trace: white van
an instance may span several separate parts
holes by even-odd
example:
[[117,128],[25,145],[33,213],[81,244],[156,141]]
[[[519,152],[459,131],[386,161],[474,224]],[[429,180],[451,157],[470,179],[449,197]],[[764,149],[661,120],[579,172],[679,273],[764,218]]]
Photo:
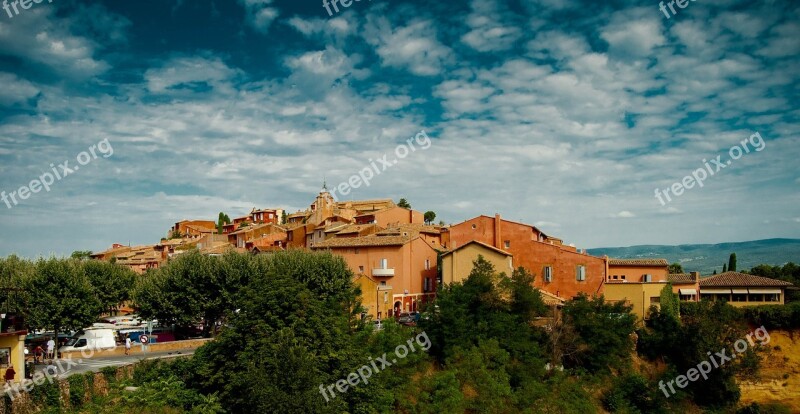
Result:
[[59,348],[59,352],[68,352],[79,351],[89,349],[94,350],[116,348],[116,343],[114,330],[110,329],[86,329],[79,332],[74,336],[63,346]]

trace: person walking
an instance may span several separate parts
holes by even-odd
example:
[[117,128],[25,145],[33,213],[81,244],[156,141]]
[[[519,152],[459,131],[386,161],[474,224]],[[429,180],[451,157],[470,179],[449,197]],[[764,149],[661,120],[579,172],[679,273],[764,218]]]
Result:
[[5,373],[5,377],[6,383],[10,388],[13,384],[13,380],[14,382],[16,372],[15,371],[13,367],[14,366],[10,364]]
[[55,341],[51,338],[50,337],[46,344],[47,352],[47,358],[51,360],[55,359],[54,358],[55,346]]
[[130,355],[131,343],[130,335],[126,335],[125,342],[125,355]]
[[34,363],[43,363],[44,355],[44,350],[41,345],[37,345],[37,346],[34,350]]

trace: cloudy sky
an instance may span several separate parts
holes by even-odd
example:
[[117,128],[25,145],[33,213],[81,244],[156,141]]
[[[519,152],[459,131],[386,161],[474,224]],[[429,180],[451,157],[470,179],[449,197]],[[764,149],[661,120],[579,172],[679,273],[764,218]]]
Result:
[[[655,1],[491,0],[434,1],[364,0],[328,12],[319,0],[184,0],[90,1],[57,0],[0,12],[0,190],[17,195],[0,205],[0,256],[14,252],[28,256],[66,254],[79,249],[100,250],[114,243],[156,243],[174,222],[186,218],[215,219],[220,210],[232,217],[258,207],[297,210],[310,204],[324,182],[334,188],[386,154],[393,162],[370,181],[338,199],[407,198],[415,209],[436,211],[438,219],[453,224],[483,213],[526,222],[581,248],[651,244],[706,243],[800,236],[800,148],[798,140],[800,110],[800,2],[703,0],[662,12]],[[654,193],[705,167],[704,158],[716,173],[663,205]],[[747,152],[728,166],[729,150],[757,132],[764,138],[761,152],[748,142]],[[73,171],[45,189],[29,183],[65,163]],[[431,143],[398,159],[395,150],[423,130]],[[718,171],[710,161],[719,155],[725,168]]]

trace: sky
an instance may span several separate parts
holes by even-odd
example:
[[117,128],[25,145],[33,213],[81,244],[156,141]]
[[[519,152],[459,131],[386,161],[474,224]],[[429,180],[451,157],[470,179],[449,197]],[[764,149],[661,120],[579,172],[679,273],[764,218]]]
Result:
[[656,1],[497,0],[422,1],[406,0],[365,0],[324,5],[319,0],[147,0],[127,1],[24,0],[0,10],[0,192],[0,255],[45,256],[108,248],[112,243],[155,244],[179,219],[215,219],[221,210],[233,218],[256,208],[305,209],[326,183],[340,201],[405,197],[415,210],[436,212],[436,222],[457,223],[481,214],[529,223],[580,248],[659,244],[712,243],[781,237],[800,238],[800,149],[798,138],[800,114],[800,3],[793,1],[686,0],[660,8]]

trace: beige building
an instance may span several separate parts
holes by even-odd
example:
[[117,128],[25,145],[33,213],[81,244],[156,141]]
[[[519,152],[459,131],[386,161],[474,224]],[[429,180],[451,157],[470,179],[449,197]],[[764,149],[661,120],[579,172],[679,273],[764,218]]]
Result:
[[633,305],[632,311],[640,321],[648,318],[650,306],[653,305],[660,308],[660,295],[663,288],[670,284],[664,280],[660,282],[616,282],[606,283],[604,289],[604,296],[607,301],[612,302],[623,302],[627,305]]
[[468,277],[473,268],[473,263],[480,256],[492,264],[497,272],[503,272],[510,276],[513,271],[513,258],[512,254],[479,241],[471,241],[461,246],[442,255],[441,259],[442,273],[441,283],[445,284],[449,284],[462,281]]

